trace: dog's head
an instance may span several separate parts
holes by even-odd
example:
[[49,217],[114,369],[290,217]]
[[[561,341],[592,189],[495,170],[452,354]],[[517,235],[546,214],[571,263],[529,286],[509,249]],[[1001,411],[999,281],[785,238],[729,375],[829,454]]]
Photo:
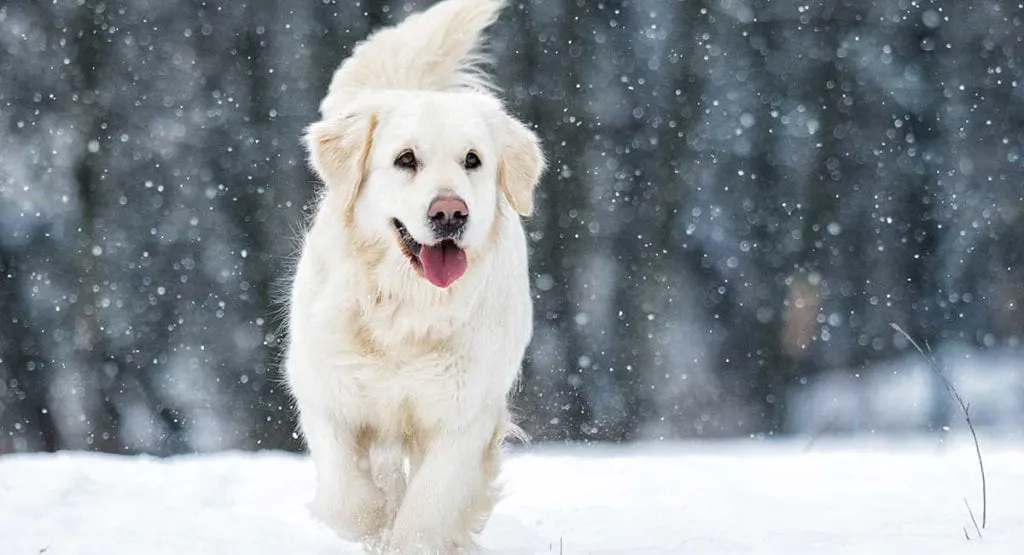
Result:
[[505,112],[497,100],[483,93],[391,92],[352,101],[347,109],[310,126],[305,138],[313,167],[328,187],[327,195],[342,212],[343,225],[348,225],[360,240],[386,245],[405,258],[412,270],[439,288],[446,288],[463,275],[475,251],[484,250],[504,204],[523,216],[532,213],[534,187],[545,165],[536,134]]

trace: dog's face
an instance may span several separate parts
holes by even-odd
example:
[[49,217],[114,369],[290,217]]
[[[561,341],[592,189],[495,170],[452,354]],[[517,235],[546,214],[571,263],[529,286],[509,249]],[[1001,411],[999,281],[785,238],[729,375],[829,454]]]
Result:
[[506,114],[495,99],[476,93],[420,93],[388,93],[360,102],[354,102],[348,111],[312,125],[307,136],[313,166],[342,205],[346,221],[364,241],[383,243],[403,257],[414,272],[439,288],[447,288],[466,272],[473,253],[486,248],[503,202],[524,216],[532,212],[532,191],[544,164],[535,134]]

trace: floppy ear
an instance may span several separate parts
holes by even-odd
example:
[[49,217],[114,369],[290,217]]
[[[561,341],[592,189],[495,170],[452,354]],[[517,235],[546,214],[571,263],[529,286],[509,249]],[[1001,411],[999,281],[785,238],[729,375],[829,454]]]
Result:
[[351,211],[367,170],[367,164],[372,145],[372,138],[377,122],[377,115],[373,113],[348,112],[320,121],[309,126],[304,138],[312,166],[331,191],[339,195],[346,212]]
[[498,173],[499,183],[503,193],[514,210],[525,217],[533,213],[533,190],[545,168],[545,162],[538,139],[534,132],[515,119],[507,116],[505,143],[502,148],[499,161]]

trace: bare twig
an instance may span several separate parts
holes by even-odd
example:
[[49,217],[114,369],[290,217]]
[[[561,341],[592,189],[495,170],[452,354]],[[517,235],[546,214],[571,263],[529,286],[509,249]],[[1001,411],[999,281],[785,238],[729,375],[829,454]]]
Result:
[[983,506],[981,527],[979,528],[972,512],[971,517],[980,538],[981,534],[980,528],[985,528],[987,523],[987,488],[985,471],[978,438],[970,416],[969,406],[942,372],[935,358],[931,353],[931,349],[926,353],[908,333],[895,323],[891,323],[891,327],[905,338],[925,359],[929,364],[930,368],[940,377],[947,391],[960,406],[963,416],[971,434],[975,448],[980,471]]
[[981,538],[981,533],[976,519],[974,514],[965,496],[963,499],[966,506],[972,522],[977,533],[979,538]]

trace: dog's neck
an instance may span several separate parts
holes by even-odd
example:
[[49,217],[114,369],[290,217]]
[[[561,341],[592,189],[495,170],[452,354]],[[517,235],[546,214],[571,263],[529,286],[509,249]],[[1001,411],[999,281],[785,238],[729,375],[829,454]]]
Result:
[[480,294],[489,275],[492,256],[475,257],[465,275],[446,289],[438,288],[416,272],[407,261],[385,245],[353,245],[365,260],[367,272],[347,276],[352,281],[347,285],[359,291],[352,316],[358,325],[367,330],[374,343],[382,349],[393,352],[414,345],[433,344],[450,340],[459,329],[469,324],[471,315],[478,303]]
[[369,280],[363,283],[361,290],[366,293],[359,296],[359,317],[372,329],[381,331],[379,339],[386,342],[406,343],[427,340],[437,340],[451,336],[454,331],[468,323],[476,302],[476,292],[482,288],[480,268],[476,268],[447,289],[439,289],[420,276],[411,272],[381,280]]

